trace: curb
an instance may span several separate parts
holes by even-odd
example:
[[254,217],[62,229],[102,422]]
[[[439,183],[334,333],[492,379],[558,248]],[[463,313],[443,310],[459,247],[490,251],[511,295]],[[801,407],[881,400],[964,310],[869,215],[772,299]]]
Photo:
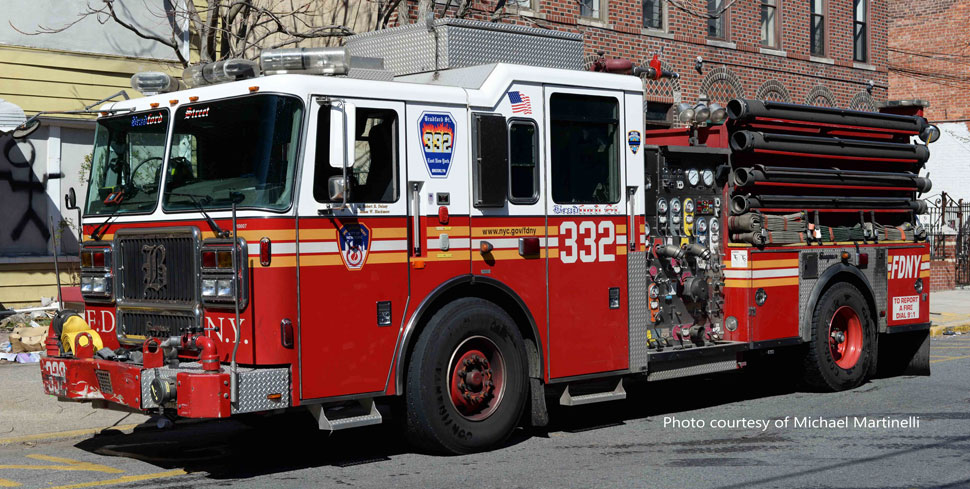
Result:
[[55,440],[75,438],[85,436],[96,435],[106,430],[128,431],[134,429],[141,424],[130,424],[128,425],[117,425],[104,427],[83,429],[58,432],[36,434],[0,439],[0,446],[33,441],[46,440]]
[[930,331],[930,336],[934,337],[943,336],[945,331],[950,330],[954,332],[965,333],[970,333],[970,323],[960,323],[953,325],[947,325],[931,326]]

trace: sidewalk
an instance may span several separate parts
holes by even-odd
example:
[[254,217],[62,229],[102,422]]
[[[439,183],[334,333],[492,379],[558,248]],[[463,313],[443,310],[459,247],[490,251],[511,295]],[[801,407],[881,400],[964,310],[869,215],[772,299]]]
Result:
[[148,420],[150,416],[92,408],[90,403],[81,403],[59,402],[55,397],[45,394],[38,365],[39,364],[10,364],[0,365],[0,445],[24,442],[37,439],[67,438],[79,436],[89,436],[102,429],[111,427],[122,430],[131,430],[136,425]]
[[970,332],[970,289],[957,289],[948,291],[930,292],[930,319],[933,324],[931,330],[932,336],[940,336],[947,330],[964,333]]

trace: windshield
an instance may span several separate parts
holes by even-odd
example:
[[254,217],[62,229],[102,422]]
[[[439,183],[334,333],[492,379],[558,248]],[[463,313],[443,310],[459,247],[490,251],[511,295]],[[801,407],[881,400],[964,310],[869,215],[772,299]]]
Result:
[[97,124],[91,174],[85,210],[86,214],[102,214],[152,211],[156,203],[165,147],[165,141],[169,114],[167,110],[153,111],[99,119]]
[[299,99],[275,95],[257,95],[183,107],[176,112],[163,203],[164,210],[197,210],[194,200],[208,208],[227,208],[235,197],[241,206],[285,210],[290,206],[303,109]]

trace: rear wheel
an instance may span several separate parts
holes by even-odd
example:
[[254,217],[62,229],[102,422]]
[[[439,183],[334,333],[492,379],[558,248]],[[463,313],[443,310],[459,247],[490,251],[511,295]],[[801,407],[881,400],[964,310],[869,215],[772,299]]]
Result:
[[819,300],[814,311],[812,326],[812,337],[803,361],[806,383],[817,389],[836,391],[853,388],[864,382],[874,360],[873,355],[875,344],[875,326],[865,299],[856,287],[848,283],[840,282],[828,289]]
[[406,386],[408,438],[417,446],[436,452],[467,453],[491,447],[505,440],[516,426],[522,415],[528,387],[526,373],[524,342],[511,317],[503,310],[491,302],[475,298],[464,298],[448,304],[433,316],[419,338],[410,361]]

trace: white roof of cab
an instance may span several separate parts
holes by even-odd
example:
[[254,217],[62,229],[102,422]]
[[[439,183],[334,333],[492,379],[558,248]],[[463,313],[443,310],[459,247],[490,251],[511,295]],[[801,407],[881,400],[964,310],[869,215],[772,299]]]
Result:
[[631,92],[642,92],[642,82],[638,77],[622,75],[498,63],[440,71],[437,77],[430,73],[401,76],[390,82],[343,77],[299,74],[273,75],[189,89],[107,104],[102,109],[121,109],[150,110],[150,103],[158,103],[160,109],[190,103],[187,97],[196,96],[202,102],[250,94],[250,87],[257,86],[259,93],[281,93],[292,94],[304,99],[314,95],[357,98],[377,98],[402,101],[491,107],[495,105],[514,82],[604,89]]

